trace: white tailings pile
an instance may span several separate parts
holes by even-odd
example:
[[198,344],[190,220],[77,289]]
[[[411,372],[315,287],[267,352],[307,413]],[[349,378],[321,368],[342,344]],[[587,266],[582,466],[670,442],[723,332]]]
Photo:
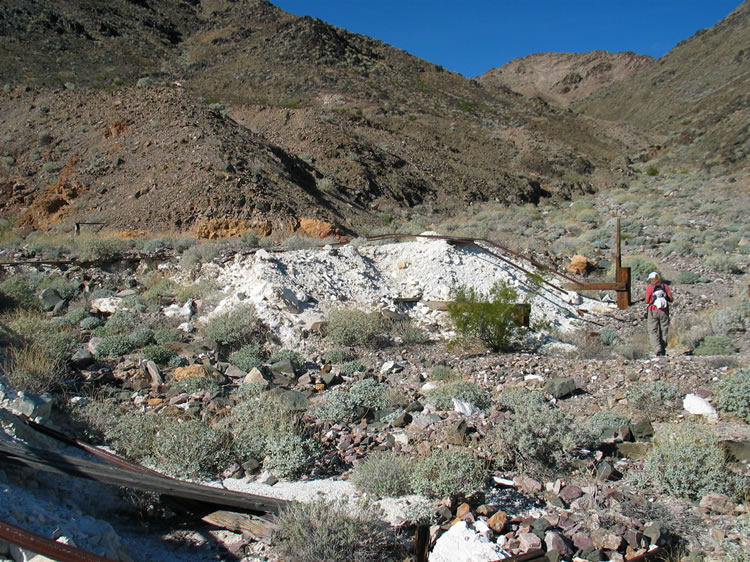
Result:
[[[579,324],[578,310],[592,310],[602,306],[602,302],[583,298],[575,292],[564,293],[543,284],[533,283],[524,272],[476,248],[463,246],[455,247],[441,239],[418,238],[408,242],[357,246],[350,244],[341,247],[271,253],[260,249],[255,255],[237,257],[223,268],[215,265],[204,266],[201,274],[216,276],[226,295],[213,313],[222,313],[243,303],[253,302],[259,316],[280,339],[284,345],[298,345],[301,331],[324,318],[335,307],[354,307],[370,310],[388,310],[404,313],[435,336],[451,336],[449,316],[426,305],[427,301],[449,301],[454,287],[465,286],[486,294],[497,281],[504,280],[517,289],[519,302],[531,302],[531,326],[543,322],[551,328],[567,331]],[[403,304],[396,299],[418,297],[420,302]],[[515,262],[532,272],[534,267],[524,262]],[[561,280],[553,276],[549,281],[558,286]]]

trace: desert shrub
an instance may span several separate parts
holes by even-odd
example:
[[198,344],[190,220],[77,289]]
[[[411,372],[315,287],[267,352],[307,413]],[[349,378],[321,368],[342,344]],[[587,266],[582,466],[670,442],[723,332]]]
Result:
[[116,259],[122,256],[127,247],[125,241],[117,238],[99,238],[92,237],[88,238],[82,238],[77,245],[77,256],[80,261],[85,262],[89,262],[106,261]]
[[630,423],[630,418],[626,415],[610,411],[599,411],[590,417],[586,422],[587,429],[595,436],[601,436],[603,432],[611,430],[617,430],[621,427]]
[[321,239],[296,235],[292,235],[285,239],[282,244],[286,248],[290,250],[300,250],[314,248],[321,245]]
[[624,259],[622,263],[623,267],[631,267],[631,274],[633,279],[646,279],[649,273],[653,271],[658,271],[657,266],[653,263],[641,257],[636,256]]
[[503,402],[510,405],[511,417],[495,427],[490,434],[490,447],[496,458],[502,466],[515,468],[539,477],[545,477],[555,473],[571,471],[580,450],[592,444],[592,434],[575,424],[573,419],[557,408],[548,405],[539,394],[534,392],[518,393],[504,397]]
[[528,390],[522,387],[517,387],[505,390],[500,394],[497,400],[498,404],[505,409],[513,412],[522,411],[526,408],[540,408],[549,405],[542,392]]
[[347,349],[343,348],[336,348],[326,352],[324,356],[325,360],[333,364],[343,363],[354,359],[354,355]]
[[[118,452],[135,461],[141,461],[152,458],[154,454],[155,440],[162,423],[160,416],[153,414],[136,412],[134,413],[129,412],[114,415],[115,419],[104,428],[104,433],[106,438]],[[118,410],[113,407],[114,412]]]
[[35,310],[39,308],[39,303],[34,290],[30,283],[26,279],[16,276],[5,280],[0,285],[0,291],[6,298],[6,308],[18,308],[31,310]]
[[3,366],[7,380],[13,388],[20,391],[36,393],[42,393],[57,389],[63,385],[65,372],[64,366],[59,359],[38,352],[37,346],[31,345],[23,345],[9,348]]
[[153,331],[153,341],[157,344],[162,345],[168,342],[179,341],[181,335],[180,331],[174,328],[165,327],[163,328],[158,328]]
[[180,261],[180,265],[184,268],[189,270],[202,264],[209,262],[219,255],[220,244],[213,242],[204,242],[192,246],[186,249],[181,256]]
[[111,315],[104,325],[104,329],[106,334],[111,336],[129,334],[139,327],[141,323],[139,316],[133,311],[123,309],[119,309]]
[[655,176],[659,175],[659,170],[656,168],[652,166],[648,168],[646,174],[649,176]]
[[515,304],[518,297],[517,291],[506,282],[498,281],[490,290],[488,294],[483,294],[472,288],[460,287],[454,291],[454,301],[448,307],[449,314],[461,339],[465,341],[475,339],[479,340],[493,351],[500,351],[507,347],[518,325],[517,321],[518,313]]
[[258,328],[258,322],[254,307],[250,303],[239,306],[233,310],[213,316],[205,326],[204,331],[206,336],[227,349],[238,349],[243,345],[250,343]]
[[449,382],[453,381],[460,376],[451,368],[445,365],[435,365],[430,372],[430,379],[436,381]]
[[233,353],[229,356],[229,363],[240,369],[249,372],[254,368],[258,368],[263,365],[263,360],[261,350],[259,344],[248,344],[243,346],[237,351]]
[[429,334],[411,321],[400,321],[395,323],[392,328],[392,333],[396,336],[400,337],[403,343],[412,345],[417,344],[422,344],[427,343],[430,339]]
[[277,477],[292,477],[300,474],[315,456],[318,450],[315,442],[293,433],[277,434],[267,439],[265,443],[263,465],[264,470],[272,471]]
[[599,340],[601,344],[606,346],[610,346],[616,343],[620,339],[616,332],[606,329],[602,329],[599,333]]
[[81,286],[79,282],[65,278],[59,275],[49,275],[42,277],[36,284],[37,291],[41,291],[49,288],[54,290],[64,299],[69,300],[79,293]]
[[304,363],[304,361],[300,353],[296,351],[289,349],[282,349],[275,352],[272,356],[270,360],[272,362],[278,362],[284,360],[288,360],[291,362],[292,366],[295,371],[301,369]]
[[79,327],[84,330],[92,330],[98,327],[102,326],[102,321],[97,317],[90,316],[82,319],[79,324]]
[[133,351],[135,347],[132,341],[128,336],[120,335],[115,335],[111,336],[104,336],[100,342],[96,346],[94,355],[98,359],[110,359],[119,357],[127,354]]
[[64,317],[70,324],[74,326],[78,326],[83,319],[90,317],[90,313],[86,308],[82,307],[73,307],[68,310]]
[[218,292],[221,288],[215,279],[201,279],[195,283],[178,286],[175,291],[175,300],[179,303],[184,303],[190,300],[201,299],[205,301]]
[[722,378],[718,383],[717,404],[719,408],[727,412],[734,414],[750,423],[750,369],[743,369]]
[[339,423],[352,421],[353,415],[353,407],[348,392],[341,389],[334,389],[325,393],[322,398],[316,405],[314,409],[315,416],[321,421],[327,423]]
[[163,346],[155,344],[143,346],[142,352],[145,358],[152,361],[160,365],[166,365],[178,355],[175,352]]
[[702,339],[698,345],[693,351],[693,355],[698,356],[723,355],[730,355],[738,352],[738,348],[727,336],[721,335],[707,335]]
[[394,547],[384,531],[376,510],[368,505],[351,509],[344,500],[328,502],[323,498],[318,498],[309,503],[293,503],[281,511],[274,540],[278,543],[281,554],[284,559],[302,562],[318,562],[385,561],[393,558]]
[[141,296],[145,304],[152,306],[161,304],[162,300],[172,300],[175,296],[179,285],[174,281],[170,279],[160,279],[151,285],[147,290],[143,292]]
[[139,349],[144,347],[150,344],[153,340],[153,329],[146,327],[138,327],[128,336],[132,344],[134,349]]
[[355,382],[349,390],[349,399],[351,404],[355,407],[360,406],[372,410],[382,410],[388,405],[387,398],[388,386],[372,378],[368,378]]
[[738,311],[742,313],[746,317],[750,317],[750,298],[742,298],[739,302],[737,306]]
[[213,427],[208,423],[197,419],[181,420],[176,419],[162,425],[154,441],[154,457],[158,469],[176,477],[197,479],[211,477],[221,470],[228,461],[231,449],[231,435],[226,431]]
[[707,269],[721,273],[736,274],[742,273],[742,270],[734,258],[731,256],[720,254],[714,254],[705,257],[703,260],[703,264]]
[[207,392],[211,394],[216,394],[221,392],[221,386],[217,381],[217,380],[211,377],[204,376],[171,381],[170,386],[170,390],[177,392],[183,392],[188,394],[192,394],[196,392]]
[[743,315],[735,310],[727,309],[720,309],[712,312],[710,316],[710,324],[715,334],[722,335],[727,335],[731,333],[741,332],[745,330],[745,323]]
[[660,412],[670,408],[682,396],[676,384],[666,381],[658,380],[639,383],[631,388],[626,392],[629,407],[635,411]]
[[362,463],[356,466],[350,478],[351,482],[357,489],[380,498],[385,497],[399,497],[411,493],[411,473],[412,461],[408,456],[389,450],[387,451],[377,451],[372,454]]
[[485,410],[489,408],[492,401],[490,392],[474,383],[470,381],[462,380],[444,383],[426,392],[425,395],[427,402],[441,410],[451,410],[454,408],[453,399],[471,403],[478,408]]
[[346,361],[339,366],[339,372],[343,375],[347,376],[351,376],[358,372],[362,372],[366,369],[364,366],[359,360],[355,359],[350,361]]
[[331,311],[327,318],[327,337],[336,345],[346,346],[359,345],[366,346],[374,343],[378,334],[384,330],[384,324],[379,314],[366,312],[355,308],[344,308]]
[[258,248],[260,245],[260,240],[261,238],[259,234],[253,231],[247,231],[242,233],[240,239],[243,245],[248,248]]
[[647,457],[644,467],[645,472],[661,490],[672,496],[696,500],[710,492],[722,493],[737,497],[742,491],[741,477],[731,472],[727,467],[724,450],[715,434],[707,427],[696,424],[684,422],[667,428],[655,437],[654,444]]
[[646,334],[637,334],[620,343],[615,346],[615,352],[622,357],[629,360],[636,360],[648,357],[650,353],[650,345]]
[[694,284],[708,281],[708,279],[702,276],[690,271],[683,271],[678,274],[677,278],[677,282],[681,284]]
[[460,494],[468,495],[485,486],[486,472],[483,461],[468,450],[462,449],[453,449],[447,450],[439,449],[432,451],[430,455],[418,461],[414,464],[411,482],[414,492],[430,497],[440,498]]

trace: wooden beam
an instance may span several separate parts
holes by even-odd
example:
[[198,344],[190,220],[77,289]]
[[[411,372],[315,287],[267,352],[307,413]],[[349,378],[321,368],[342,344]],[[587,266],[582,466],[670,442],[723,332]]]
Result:
[[626,282],[616,281],[614,282],[595,282],[587,283],[567,284],[563,286],[565,289],[577,291],[590,290],[602,290],[627,291],[627,286]]

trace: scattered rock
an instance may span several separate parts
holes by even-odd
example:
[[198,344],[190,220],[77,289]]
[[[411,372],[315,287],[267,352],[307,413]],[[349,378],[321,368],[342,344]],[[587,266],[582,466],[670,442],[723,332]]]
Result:
[[559,399],[567,397],[574,393],[577,387],[574,378],[554,378],[547,381],[543,389],[555,398]]
[[700,415],[712,420],[718,420],[718,413],[714,407],[704,398],[701,397],[696,394],[687,394],[683,400],[683,408],[692,415]]

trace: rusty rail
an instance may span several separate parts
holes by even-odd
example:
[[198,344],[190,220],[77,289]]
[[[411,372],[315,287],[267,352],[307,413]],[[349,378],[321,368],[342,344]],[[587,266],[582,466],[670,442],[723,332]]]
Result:
[[0,539],[6,542],[45,556],[60,562],[114,562],[112,560],[84,550],[61,543],[0,520]]

